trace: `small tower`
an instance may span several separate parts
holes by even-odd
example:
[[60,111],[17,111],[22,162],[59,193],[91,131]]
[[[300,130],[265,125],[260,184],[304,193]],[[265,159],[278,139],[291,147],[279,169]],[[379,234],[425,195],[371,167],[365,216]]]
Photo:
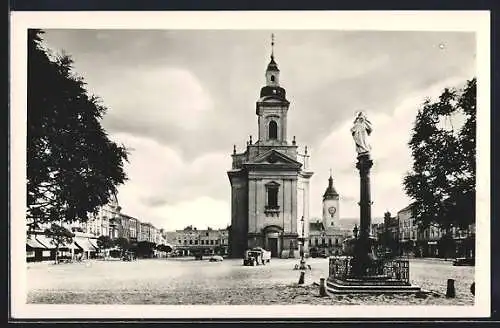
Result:
[[339,195],[333,186],[333,180],[331,170],[330,171],[330,176],[328,180],[328,185],[323,196],[323,223],[326,229],[333,228],[338,224],[339,216]]
[[287,114],[290,103],[286,98],[286,92],[284,88],[280,86],[280,71],[274,57],[274,35],[272,35],[271,49],[271,59],[268,65],[265,73],[266,85],[260,89],[260,97],[256,105],[256,114],[258,115],[259,135],[259,144],[264,145],[287,145]]

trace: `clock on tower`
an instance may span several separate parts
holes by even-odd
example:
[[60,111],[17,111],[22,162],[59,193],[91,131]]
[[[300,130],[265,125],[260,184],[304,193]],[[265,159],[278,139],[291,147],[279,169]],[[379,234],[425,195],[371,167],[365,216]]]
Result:
[[339,195],[335,190],[333,186],[333,179],[330,173],[328,186],[323,196],[323,223],[326,228],[335,226],[339,215],[338,211],[339,205]]

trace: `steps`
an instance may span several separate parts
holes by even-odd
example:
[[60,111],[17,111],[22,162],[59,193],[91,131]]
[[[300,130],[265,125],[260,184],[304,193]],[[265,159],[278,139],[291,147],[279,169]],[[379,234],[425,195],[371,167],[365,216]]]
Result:
[[343,280],[329,278],[326,283],[326,289],[328,293],[333,294],[364,293],[370,294],[389,293],[416,293],[421,291],[420,287],[409,284],[403,281],[391,279],[381,276],[377,277],[368,277],[365,279],[360,279],[350,278]]

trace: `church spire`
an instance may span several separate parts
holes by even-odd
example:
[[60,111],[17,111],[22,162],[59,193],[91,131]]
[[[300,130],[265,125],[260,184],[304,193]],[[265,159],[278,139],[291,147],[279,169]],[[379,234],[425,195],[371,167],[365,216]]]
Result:
[[273,74],[269,76],[274,76],[273,80],[273,81],[270,82],[278,82],[277,80],[275,81],[274,79],[279,75],[279,71],[276,61],[275,63],[274,52],[275,38],[274,34],[275,33],[271,34],[271,54],[270,59],[271,59],[267,67],[266,73],[266,77],[268,77],[268,73]]
[[323,199],[333,199],[338,198],[339,194],[338,194],[333,186],[333,182],[332,171],[330,168],[330,176],[328,180],[328,186],[323,196]]
[[271,60],[274,60],[274,33],[272,33],[271,36]]

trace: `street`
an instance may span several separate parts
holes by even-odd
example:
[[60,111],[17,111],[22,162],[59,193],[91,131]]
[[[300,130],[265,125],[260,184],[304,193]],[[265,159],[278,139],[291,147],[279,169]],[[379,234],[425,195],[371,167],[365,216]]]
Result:
[[[306,281],[303,287],[297,287],[299,272],[291,269],[299,260],[287,259],[274,259],[266,266],[248,267],[242,265],[242,260],[228,259],[221,262],[196,261],[192,258],[170,258],[168,259],[147,259],[130,262],[114,261],[91,261],[79,263],[53,265],[49,263],[30,264],[27,271],[28,303],[69,304],[259,304],[407,304],[472,305],[474,301],[469,289],[474,279],[474,267],[453,267],[449,261],[423,259],[411,260],[410,269],[411,282],[423,288],[438,293],[424,298],[406,295],[348,295],[319,298],[317,283],[322,275],[326,278],[328,270],[328,259],[308,259],[313,270],[306,272]],[[452,299],[445,298],[446,282],[448,278],[455,279],[457,297]]]

